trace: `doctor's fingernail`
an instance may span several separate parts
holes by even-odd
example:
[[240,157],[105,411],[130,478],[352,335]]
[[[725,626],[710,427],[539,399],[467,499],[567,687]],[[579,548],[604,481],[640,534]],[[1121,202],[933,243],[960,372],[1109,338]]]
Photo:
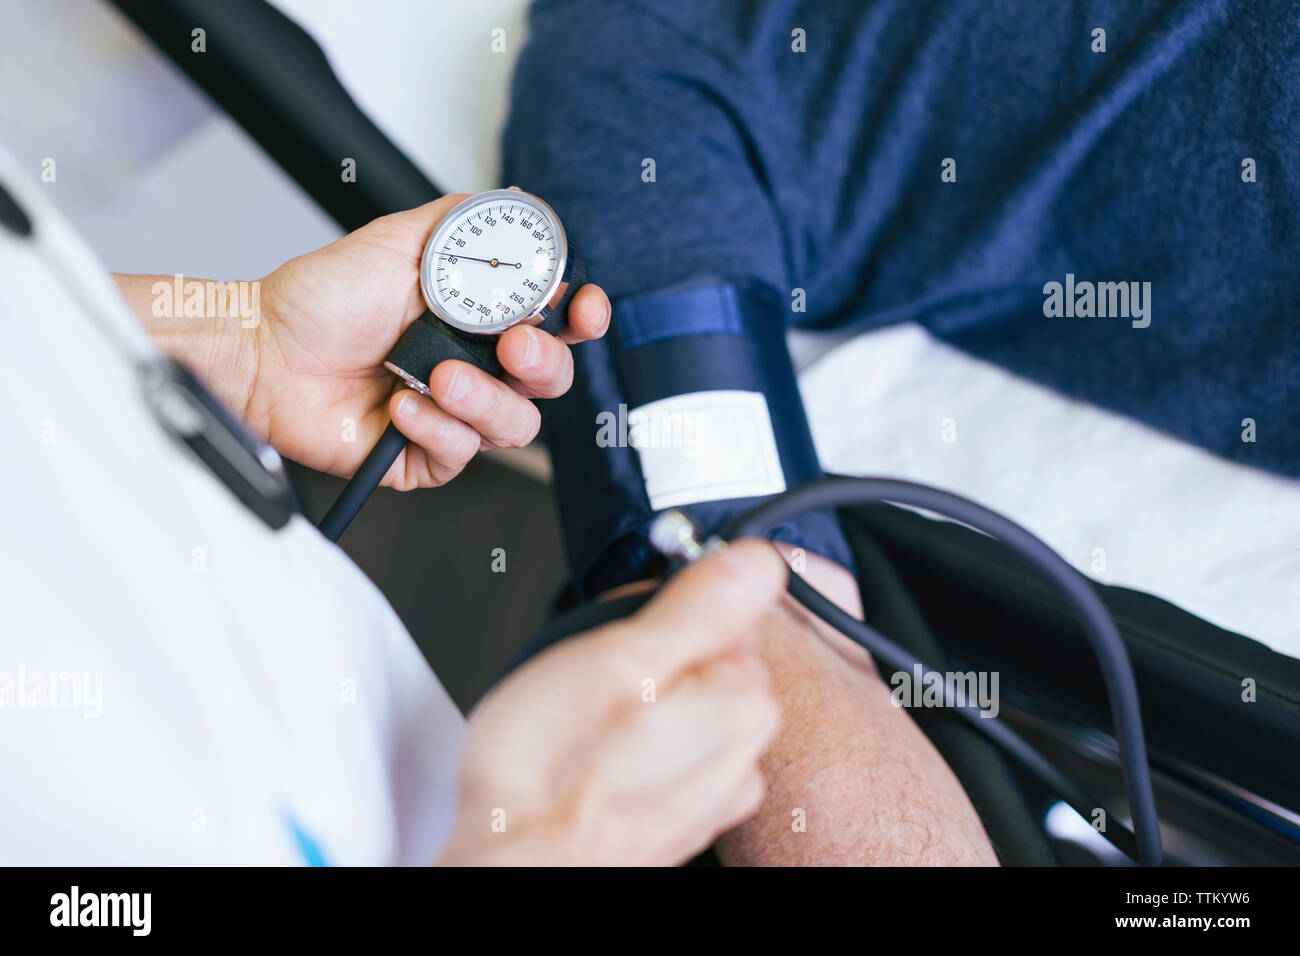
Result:
[[452,377],[447,386],[445,394],[447,399],[451,401],[456,401],[462,399],[467,393],[469,386],[468,376],[459,368],[455,368]]
[[408,392],[402,396],[397,409],[398,414],[407,418],[413,417],[416,413],[418,408],[418,403],[413,394]]
[[525,349],[521,361],[521,365],[526,368],[533,366],[536,362],[538,353],[537,341],[539,334],[531,328],[525,327]]

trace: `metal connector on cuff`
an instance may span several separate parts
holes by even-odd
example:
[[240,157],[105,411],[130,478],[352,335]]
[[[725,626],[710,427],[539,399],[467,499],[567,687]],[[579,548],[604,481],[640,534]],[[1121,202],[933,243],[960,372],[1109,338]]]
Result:
[[688,515],[676,508],[660,513],[652,522],[649,528],[649,542],[664,556],[692,562],[708,553],[725,548],[726,542],[715,536],[700,543],[696,527]]

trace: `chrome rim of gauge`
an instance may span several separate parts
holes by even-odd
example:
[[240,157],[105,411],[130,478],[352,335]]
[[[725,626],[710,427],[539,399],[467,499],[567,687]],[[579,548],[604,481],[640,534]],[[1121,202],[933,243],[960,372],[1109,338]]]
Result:
[[421,264],[421,288],[430,311],[451,326],[469,333],[494,334],[539,315],[561,286],[568,250],[564,229],[554,211],[541,199],[517,190],[501,189],[475,194],[457,205],[440,222],[426,245]]

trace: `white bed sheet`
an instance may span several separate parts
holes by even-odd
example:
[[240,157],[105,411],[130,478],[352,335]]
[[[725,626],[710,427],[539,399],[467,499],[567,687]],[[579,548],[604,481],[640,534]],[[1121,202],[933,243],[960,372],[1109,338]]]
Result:
[[1039,535],[1074,566],[1100,580],[1152,593],[1224,628],[1244,634],[1290,656],[1300,657],[1300,483],[1230,462],[1129,419],[1065,397],[937,341],[917,325],[907,324],[860,335],[820,358],[801,373],[801,386],[822,464],[830,471],[906,478],[939,486],[1001,511]]

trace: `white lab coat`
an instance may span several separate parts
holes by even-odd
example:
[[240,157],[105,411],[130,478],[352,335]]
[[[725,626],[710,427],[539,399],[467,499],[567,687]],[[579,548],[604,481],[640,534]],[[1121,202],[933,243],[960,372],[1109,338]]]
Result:
[[[36,181],[0,150],[0,180],[36,221],[37,236],[60,265],[54,271],[42,265],[33,243],[0,229],[0,782],[0,864],[237,863],[421,864],[432,860],[455,815],[455,770],[465,722],[376,588],[301,516],[272,532],[157,423],[142,398],[138,378],[112,341],[121,335],[137,349],[153,348],[90,253],[53,211]],[[116,335],[107,336],[68,292],[74,274],[115,304]]]

